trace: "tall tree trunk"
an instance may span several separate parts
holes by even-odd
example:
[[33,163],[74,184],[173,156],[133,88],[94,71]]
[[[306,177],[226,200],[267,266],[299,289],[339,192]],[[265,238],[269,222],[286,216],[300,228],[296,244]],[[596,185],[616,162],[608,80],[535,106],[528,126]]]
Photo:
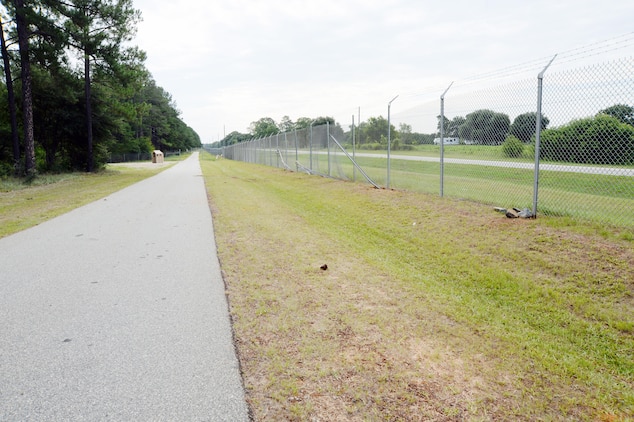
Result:
[[91,97],[91,89],[90,66],[90,56],[86,50],[84,60],[85,81],[86,121],[88,158],[87,171],[91,173],[94,169],[93,144],[93,127],[92,120]]
[[25,152],[25,171],[27,175],[31,175],[35,173],[35,147],[33,121],[32,87],[30,63],[29,50],[29,35],[25,13],[24,0],[14,0],[16,11],[16,24],[20,54],[23,103],[23,117]]
[[8,52],[4,35],[4,29],[1,19],[0,21],[0,53],[2,54],[5,73],[10,119],[13,150],[14,170],[16,175],[18,175],[20,170],[20,147],[17,122],[17,116],[15,96]]
[[91,86],[90,63],[89,36],[90,28],[87,7],[84,5],[82,12],[84,16],[85,27],[83,28],[84,52],[84,78],[86,126],[87,134],[87,172],[93,172],[94,168],[93,139],[92,109],[91,104]]

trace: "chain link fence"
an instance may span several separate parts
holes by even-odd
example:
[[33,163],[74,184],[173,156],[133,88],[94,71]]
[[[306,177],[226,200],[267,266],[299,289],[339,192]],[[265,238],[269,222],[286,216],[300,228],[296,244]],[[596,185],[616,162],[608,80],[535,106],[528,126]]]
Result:
[[[475,201],[510,211],[511,215],[532,216],[540,215],[567,216],[634,230],[634,87],[634,59],[630,57],[582,68],[558,70],[556,64],[540,63],[541,70],[523,78],[496,75],[449,86],[439,100],[419,105],[409,117],[437,130],[434,139],[405,148],[407,134],[391,128],[391,150],[385,143],[389,133],[376,144],[382,148],[369,148],[369,143],[359,143],[358,127],[352,126],[350,133],[344,133],[340,126],[325,125],[307,128],[225,147],[222,153],[228,158],[342,179],[368,182],[376,186],[416,191]],[[402,113],[399,118],[402,123],[408,114]]]
[[352,170],[353,164],[352,160],[343,160],[347,152],[337,139],[344,136],[342,128],[326,124],[278,134],[267,137],[239,143],[222,149],[213,149],[216,153],[230,159],[271,166],[318,175],[348,180],[354,176]]
[[543,113],[556,123],[543,132],[541,141],[540,164],[539,211],[551,215],[567,215],[634,227],[634,108],[634,57],[603,64],[548,74],[544,87]]

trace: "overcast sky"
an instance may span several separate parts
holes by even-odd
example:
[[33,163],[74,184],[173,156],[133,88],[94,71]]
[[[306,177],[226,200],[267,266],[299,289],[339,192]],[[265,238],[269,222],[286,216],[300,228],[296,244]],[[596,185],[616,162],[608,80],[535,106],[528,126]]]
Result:
[[[361,107],[361,119],[387,114],[387,104],[395,95],[400,97],[390,106],[393,114],[440,95],[450,82],[526,63],[542,68],[553,55],[632,34],[634,30],[634,1],[627,0],[303,0],[133,0],[143,17],[134,43],[148,54],[146,65],[158,84],[171,94],[185,122],[199,134],[204,143],[214,142],[233,131],[248,132],[249,123],[268,116],[278,122],[287,114],[293,121],[300,117],[332,116],[346,128]],[[621,57],[633,54],[631,43],[616,53]]]

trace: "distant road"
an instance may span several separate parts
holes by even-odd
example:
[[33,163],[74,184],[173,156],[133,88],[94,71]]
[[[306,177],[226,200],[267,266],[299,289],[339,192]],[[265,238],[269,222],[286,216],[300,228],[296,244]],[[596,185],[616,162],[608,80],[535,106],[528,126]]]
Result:
[[248,413],[234,346],[224,286],[216,253],[212,221],[197,154],[159,174],[95,202],[25,231],[0,239],[0,421],[247,421]]
[[[554,164],[540,164],[540,170],[604,175],[623,176],[634,177],[634,169],[585,166],[578,166]],[[532,170],[534,167],[534,163],[530,163],[499,161],[475,160],[467,159],[445,158],[444,163],[473,165],[526,169]],[[440,162],[440,158],[436,157],[415,156],[397,155],[391,154],[391,159],[428,162]],[[356,157],[363,157],[374,158],[378,157],[387,158],[386,154],[356,153]]]
[[[556,164],[546,164],[544,163],[540,165],[540,170],[545,171],[552,171],[576,173],[604,175],[634,177],[634,168],[618,168],[587,166],[579,166]],[[534,167],[534,163],[519,162],[499,161],[478,160],[451,158],[445,158],[444,163],[471,165],[488,166],[506,168],[515,168],[532,170]],[[441,162],[439,157],[401,155],[391,154],[391,159],[426,162]],[[377,158],[387,158],[387,154],[361,153],[356,152],[356,157]],[[327,155],[326,151],[315,151],[314,154]],[[308,151],[299,151],[300,154],[308,154]]]

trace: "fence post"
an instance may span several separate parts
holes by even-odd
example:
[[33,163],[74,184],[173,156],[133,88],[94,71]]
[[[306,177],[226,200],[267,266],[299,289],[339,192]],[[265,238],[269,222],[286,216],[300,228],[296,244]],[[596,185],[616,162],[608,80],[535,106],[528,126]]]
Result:
[[295,155],[296,171],[299,171],[299,164],[298,145],[298,141],[297,130],[295,127],[294,131],[295,139]]
[[443,93],[440,98],[441,100],[440,123],[440,196],[444,198],[444,118],[444,98],[446,94],[449,90],[453,84],[453,81],[449,86]]
[[278,132],[275,136],[275,167],[278,167],[279,169],[280,163],[280,135]]
[[287,133],[289,132],[284,132],[285,151],[285,159],[287,163],[288,161],[288,155],[289,149]]
[[331,161],[330,142],[330,128],[328,120],[326,123],[326,135],[327,145],[328,165],[328,175],[330,178],[331,174]]
[[536,120],[535,156],[534,179],[533,206],[533,218],[536,218],[537,214],[538,195],[539,177],[540,153],[542,114],[542,98],[543,78],[546,71],[557,56],[556,54],[538,75],[537,109]]
[[313,167],[313,151],[312,153],[313,147],[312,149],[313,141],[313,129],[312,131],[314,120],[310,125],[310,129],[309,148],[309,168],[312,173]]
[[[361,145],[361,132],[360,128],[361,122],[361,108],[359,105],[358,110],[358,123],[359,129],[357,135],[357,143],[360,147]],[[356,155],[352,155],[354,156],[352,157],[356,159]]]
[[[356,160],[356,153],[355,134],[356,136],[355,129],[355,117],[353,113],[352,118],[352,154],[353,160]],[[356,168],[357,167],[353,166],[353,182],[356,182]]]
[[388,122],[387,151],[387,172],[386,189],[390,189],[390,179],[391,167],[390,165],[391,161],[390,157],[391,147],[391,132],[390,113],[391,103],[400,95],[396,95],[393,99],[388,102]]

